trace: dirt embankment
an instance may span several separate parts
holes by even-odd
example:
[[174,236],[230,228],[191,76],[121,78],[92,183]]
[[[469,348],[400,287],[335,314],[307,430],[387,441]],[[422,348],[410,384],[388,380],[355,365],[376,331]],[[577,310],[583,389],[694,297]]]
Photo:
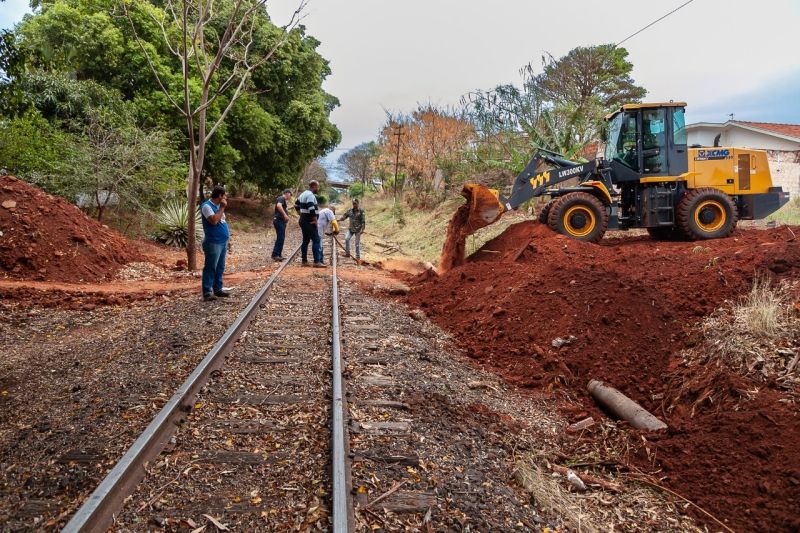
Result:
[[124,237],[87,216],[79,209],[64,199],[52,196],[24,182],[9,176],[0,176],[0,264],[0,275],[11,278],[68,282],[93,282],[111,279],[118,270],[128,262],[142,260],[138,250]]
[[[532,221],[514,225],[460,265],[439,277],[418,276],[407,299],[410,305],[423,309],[434,322],[454,333],[465,353],[523,388],[566,388],[590,411],[595,410],[584,389],[589,379],[601,379],[616,386],[667,421],[671,428],[663,435],[648,435],[651,457],[643,450],[631,459],[633,466],[662,469],[665,485],[726,520],[735,529],[789,530],[800,527],[796,511],[800,498],[800,420],[796,407],[775,384],[756,384],[723,369],[715,369],[705,380],[699,379],[694,393],[675,399],[675,392],[684,381],[680,350],[699,343],[698,321],[723,303],[749,290],[755,273],[767,272],[775,279],[800,279],[799,229],[739,230],[729,239],[700,242],[657,242],[641,237],[603,240],[600,246],[571,240]],[[697,401],[710,390],[715,391],[716,403]],[[553,341],[558,337],[569,340],[558,348]]]

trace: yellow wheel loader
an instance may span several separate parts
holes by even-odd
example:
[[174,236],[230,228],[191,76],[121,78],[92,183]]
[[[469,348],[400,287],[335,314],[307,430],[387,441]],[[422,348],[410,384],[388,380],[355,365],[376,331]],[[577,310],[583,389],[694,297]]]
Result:
[[[765,151],[741,148],[688,146],[685,125],[685,102],[627,104],[607,117],[605,157],[584,163],[573,162],[548,151],[538,151],[514,182],[511,196],[506,198],[497,191],[477,184],[466,184],[463,193],[470,206],[469,225],[473,230],[491,224],[503,214],[538,196],[549,196],[553,199],[543,207],[538,219],[558,232],[578,240],[598,242],[608,229],[619,230],[644,227],[654,239],[711,239],[729,236],[740,219],[758,219],[766,217],[787,203],[790,194],[773,185]],[[578,185],[559,188],[555,186],[574,179]]]

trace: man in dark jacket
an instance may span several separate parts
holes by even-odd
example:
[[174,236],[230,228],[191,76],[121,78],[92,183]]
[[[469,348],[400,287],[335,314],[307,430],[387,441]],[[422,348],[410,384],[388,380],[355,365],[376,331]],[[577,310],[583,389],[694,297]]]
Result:
[[354,237],[355,243],[355,258],[360,261],[360,237],[365,228],[365,215],[364,210],[360,208],[358,199],[352,199],[352,208],[347,210],[343,216],[342,221],[349,218],[350,220],[349,228],[345,237],[345,255],[350,257],[350,242]]

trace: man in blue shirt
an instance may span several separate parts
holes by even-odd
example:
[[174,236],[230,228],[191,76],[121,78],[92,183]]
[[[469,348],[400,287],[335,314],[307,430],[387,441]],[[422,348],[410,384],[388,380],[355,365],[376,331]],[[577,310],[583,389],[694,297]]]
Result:
[[275,205],[273,222],[276,232],[276,239],[272,253],[272,259],[277,262],[283,261],[282,251],[284,246],[286,225],[289,219],[287,202],[292,196],[291,190],[287,188],[283,191],[282,195],[277,197]]
[[229,247],[229,230],[225,214],[227,204],[226,193],[223,186],[218,185],[212,190],[211,198],[201,205],[201,209],[204,238],[202,245],[204,256],[204,265],[202,275],[202,289],[204,301],[214,300],[218,297],[228,297],[229,293],[223,290],[223,274],[225,267],[226,254]]
[[301,256],[302,261],[301,266],[310,266],[307,259],[308,245],[312,242],[312,251],[314,258],[314,267],[324,268],[320,238],[317,228],[318,208],[316,196],[319,186],[317,180],[312,180],[309,184],[309,188],[299,195],[295,203],[295,207],[299,212],[299,223],[302,233]]

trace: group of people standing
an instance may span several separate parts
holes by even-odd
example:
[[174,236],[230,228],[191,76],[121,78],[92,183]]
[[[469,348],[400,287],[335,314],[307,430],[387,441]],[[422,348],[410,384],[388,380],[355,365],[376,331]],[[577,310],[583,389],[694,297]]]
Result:
[[[295,208],[299,214],[299,225],[302,233],[301,256],[301,265],[324,268],[323,237],[327,234],[339,234],[339,221],[350,220],[349,227],[345,237],[345,256],[350,257],[350,242],[354,240],[355,248],[355,258],[360,261],[361,254],[360,239],[365,227],[365,215],[358,199],[353,199],[351,208],[346,211],[340,220],[336,220],[335,209],[319,202],[316,194],[319,187],[318,181],[310,181],[308,189],[299,195],[295,203]],[[283,246],[285,241],[285,230],[289,219],[287,203],[291,198],[291,191],[287,189],[276,199],[275,214],[273,223],[276,233],[276,241],[272,253],[273,260],[280,261],[285,259],[282,255]],[[308,247],[310,243],[312,248],[313,266],[308,260]]]
[[[294,205],[299,215],[299,223],[302,233],[301,266],[312,266],[308,260],[308,245],[312,246],[313,267],[325,268],[322,238],[327,234],[339,234],[339,221],[350,220],[345,239],[345,256],[350,257],[350,244],[354,240],[355,250],[355,258],[360,262],[361,254],[360,239],[365,227],[365,215],[358,199],[353,199],[351,208],[346,211],[340,220],[336,220],[335,209],[319,202],[316,195],[320,184],[316,181],[311,181],[308,188],[299,195]],[[224,187],[216,186],[212,191],[211,197],[201,205],[201,212],[204,237],[202,246],[205,258],[202,279],[203,299],[207,301],[229,296],[228,291],[224,290],[222,281],[227,253],[230,249],[229,230],[225,213],[227,205],[227,196]],[[274,261],[286,260],[282,255],[285,240],[286,227],[289,221],[289,202],[292,196],[291,189],[286,189],[276,199],[273,220],[276,236],[271,256]]]

